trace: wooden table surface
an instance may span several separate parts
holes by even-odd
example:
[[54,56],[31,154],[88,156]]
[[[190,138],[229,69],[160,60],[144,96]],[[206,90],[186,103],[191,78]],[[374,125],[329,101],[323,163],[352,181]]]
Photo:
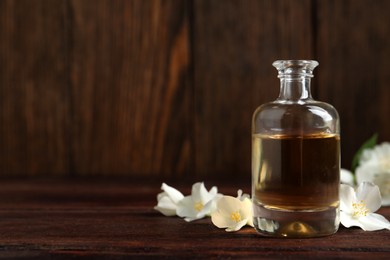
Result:
[[[108,259],[125,259],[137,257],[200,258],[301,258],[305,257],[326,259],[335,258],[390,259],[390,231],[365,232],[357,228],[341,228],[334,236],[311,239],[279,239],[260,237],[250,226],[235,233],[229,233],[212,225],[209,218],[189,223],[177,217],[165,217],[153,209],[161,183],[154,182],[123,180],[39,180],[35,179],[17,180],[1,179],[0,184],[0,257],[8,259],[17,258],[42,259],[67,259],[73,257],[89,257]],[[249,185],[241,187],[230,184],[218,185],[220,193],[235,195],[238,188],[243,188],[245,192],[249,192]],[[380,213],[390,220],[390,207],[380,209]],[[178,186],[184,193],[189,194],[191,184]],[[205,183],[207,188],[218,183]]]

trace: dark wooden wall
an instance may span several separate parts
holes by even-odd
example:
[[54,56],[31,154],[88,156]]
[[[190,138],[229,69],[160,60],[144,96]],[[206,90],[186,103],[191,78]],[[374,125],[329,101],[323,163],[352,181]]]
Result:
[[275,70],[270,64],[277,59],[315,59],[320,62],[312,88],[314,98],[333,104],[341,115],[343,167],[349,167],[353,154],[363,141],[377,131],[381,141],[390,140],[390,1],[382,0],[250,0],[244,1],[174,0],[0,0],[0,175],[22,176],[27,175],[118,175],[192,179],[225,178],[250,179],[250,130],[252,113],[257,106],[277,97],[279,85]]

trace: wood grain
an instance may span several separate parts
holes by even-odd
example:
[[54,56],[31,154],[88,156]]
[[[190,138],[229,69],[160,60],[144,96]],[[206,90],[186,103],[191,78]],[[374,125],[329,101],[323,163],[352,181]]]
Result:
[[2,0],[0,4],[0,175],[68,175],[72,176],[119,175],[191,180],[228,178],[250,180],[250,129],[252,112],[261,104],[275,99],[278,94],[279,83],[271,63],[277,59],[317,59],[321,65],[316,69],[312,90],[314,98],[333,104],[340,112],[342,135],[342,166],[348,169],[353,155],[362,142],[377,131],[380,141],[390,140],[390,122],[387,118],[390,110],[390,71],[390,30],[389,1],[349,0],[333,1],[303,0],[248,1],[165,0],[146,1],[138,0],[35,0]]
[[191,86],[188,82],[189,50],[188,37],[188,11],[184,1],[72,1],[69,8],[72,18],[70,65],[71,69],[71,87],[73,106],[73,134],[72,151],[74,162],[73,169],[76,174],[107,174],[174,175],[183,175],[188,171],[191,161],[191,117],[189,113],[191,102]]
[[[1,217],[0,255],[5,258],[55,259],[84,258],[126,259],[130,257],[199,258],[208,258],[303,259],[365,259],[369,258],[380,259],[387,259],[390,251],[390,231],[365,232],[357,228],[340,228],[336,235],[315,239],[273,239],[261,237],[251,227],[246,227],[238,232],[226,232],[213,226],[209,218],[188,223],[178,217],[166,217],[153,209],[160,184],[153,182],[133,182],[129,180],[92,180],[88,179],[75,181],[37,180],[17,181],[3,179],[0,185],[0,211]],[[238,188],[242,188],[246,192],[250,191],[248,186],[240,186],[236,184],[218,186],[224,194],[234,195]],[[177,188],[188,194],[190,186],[182,183]],[[390,219],[390,208],[382,208],[380,213]],[[206,187],[210,188],[211,183],[206,183]]]
[[313,58],[312,43],[311,12],[310,1],[278,1],[199,1],[195,1],[194,34],[194,80],[195,84],[196,146],[196,172],[209,176],[231,177],[249,180],[250,176],[251,144],[251,117],[257,106],[276,99],[279,92],[279,83],[276,70],[272,66],[272,62],[278,59]]
[[66,79],[66,50],[64,34],[64,23],[65,19],[63,11],[64,1],[39,0],[35,1],[10,1],[6,0],[0,2],[0,123],[0,174],[25,175],[49,174],[62,175],[69,172],[69,149],[67,145],[69,138],[67,130],[69,126],[69,98]]
[[375,133],[379,134],[380,141],[390,140],[390,123],[387,116],[390,111],[389,71],[390,65],[390,16],[381,10],[390,10],[390,1],[376,1],[369,5],[366,1],[359,1],[329,1],[325,4],[321,1],[317,1],[318,9],[318,58],[321,62],[318,73],[319,97],[331,103],[337,108],[341,118],[342,150],[344,168],[349,168],[353,155],[363,142]]

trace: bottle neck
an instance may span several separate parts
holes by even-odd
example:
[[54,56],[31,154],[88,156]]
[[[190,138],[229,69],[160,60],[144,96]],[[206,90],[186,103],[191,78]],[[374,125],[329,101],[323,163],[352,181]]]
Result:
[[277,100],[283,102],[291,102],[298,103],[301,101],[303,102],[312,99],[310,89],[310,82],[311,78],[309,77],[302,76],[300,77],[280,77],[280,85],[281,87],[279,96]]

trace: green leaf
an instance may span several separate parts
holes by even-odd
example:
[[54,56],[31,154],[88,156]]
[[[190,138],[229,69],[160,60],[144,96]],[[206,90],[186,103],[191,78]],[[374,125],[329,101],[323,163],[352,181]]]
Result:
[[365,142],[362,145],[358,150],[354,156],[353,159],[351,167],[352,172],[356,172],[355,171],[359,164],[360,159],[362,154],[365,149],[370,149],[374,147],[376,145],[377,141],[378,134],[377,133],[375,134]]

